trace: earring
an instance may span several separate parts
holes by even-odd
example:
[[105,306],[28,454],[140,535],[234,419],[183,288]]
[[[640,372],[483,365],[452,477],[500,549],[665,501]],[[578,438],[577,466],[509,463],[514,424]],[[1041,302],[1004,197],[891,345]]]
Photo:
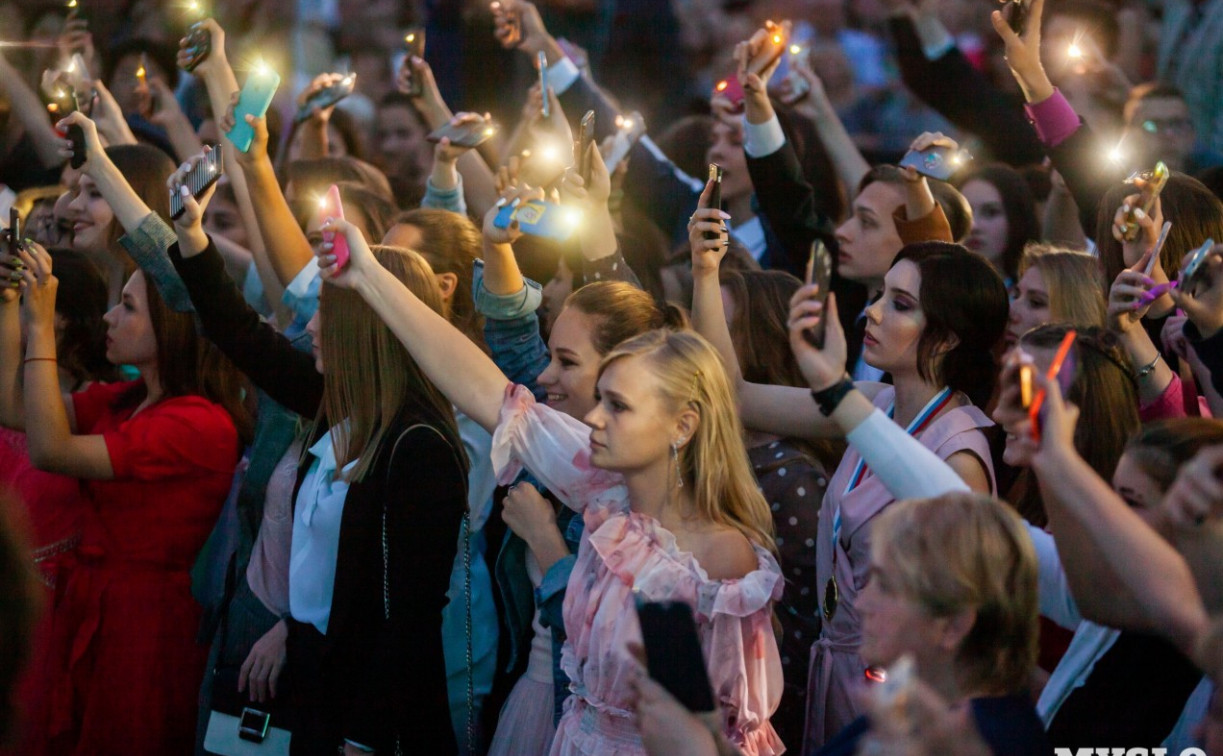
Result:
[[682,488],[683,486],[682,472],[679,467],[678,456],[678,442],[673,442],[671,446],[673,462],[675,463],[677,478],[677,483],[676,488]]

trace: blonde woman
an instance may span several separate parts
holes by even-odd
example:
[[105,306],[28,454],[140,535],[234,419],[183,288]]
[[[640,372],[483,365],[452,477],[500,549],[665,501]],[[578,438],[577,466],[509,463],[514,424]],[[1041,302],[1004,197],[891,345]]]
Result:
[[1037,327],[1051,323],[1068,323],[1081,327],[1093,326],[1104,327],[1107,322],[1107,290],[1098,259],[1086,252],[1065,249],[1043,244],[1031,244],[1026,247],[1019,265],[1019,278],[1011,290],[1010,313],[1005,338],[1007,346],[1012,346],[1027,332]]
[[[777,754],[784,748],[768,721],[782,691],[780,659],[771,625],[771,604],[779,597],[783,583],[773,553],[771,514],[753,479],[728,379],[715,351],[696,334],[654,330],[626,341],[602,358],[597,384],[597,403],[581,420],[537,403],[525,388],[513,386],[489,358],[380,266],[351,225],[339,220],[332,228],[347,236],[352,258],[340,269],[326,247],[320,253],[320,269],[328,282],[356,290],[397,334],[419,364],[458,409],[494,433],[493,459],[502,481],[509,481],[525,466],[565,504],[582,513],[586,525],[566,595],[564,611],[567,638],[562,663],[574,692],[558,727],[551,754],[644,754],[632,709],[632,681],[641,671],[626,647],[641,640],[633,599],[686,601],[694,608],[725,735],[749,756]],[[493,241],[511,243],[518,233],[510,229]]]
[[[296,474],[288,587],[290,613],[283,621],[281,651],[258,662],[286,668],[292,684],[293,753],[333,756],[341,747],[344,753],[392,753],[412,743],[428,743],[432,754],[458,752],[450,717],[441,631],[442,617],[466,501],[467,464],[452,409],[373,310],[351,291],[324,285],[318,309],[306,329],[313,336],[313,355],[300,352],[248,307],[226,273],[218,251],[201,227],[202,205],[184,193],[186,212],[175,221],[178,242],[169,251],[209,337],[272,399],[304,417],[315,417]],[[388,277],[423,299],[425,309],[441,312],[441,298],[433,272],[418,254],[401,248],[380,247],[368,254]],[[179,191],[186,174],[199,158],[194,158],[171,179],[172,191]],[[275,697],[277,670],[269,676]],[[251,676],[262,677],[268,670],[254,669]]]

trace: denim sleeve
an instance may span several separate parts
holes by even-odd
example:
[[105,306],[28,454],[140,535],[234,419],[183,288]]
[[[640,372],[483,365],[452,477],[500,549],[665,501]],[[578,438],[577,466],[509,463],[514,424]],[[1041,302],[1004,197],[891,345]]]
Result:
[[507,295],[492,294],[484,287],[484,262],[478,259],[474,261],[472,293],[477,312],[486,318],[498,320],[514,320],[536,312],[542,300],[542,287],[537,283],[529,279],[524,279],[525,283],[523,289],[516,293]]
[[563,604],[568,581],[576,561],[576,554],[570,554],[553,564],[544,576],[539,587],[535,589],[536,603],[540,610],[540,622],[544,627],[564,629]]
[[178,312],[195,312],[194,307],[184,284],[168,255],[169,248],[177,242],[177,236],[171,227],[154,212],[150,212],[136,228],[120,237],[119,242],[140,268],[152,279],[163,299],[170,308]]
[[505,296],[492,295],[483,288],[483,264],[478,260],[473,275],[473,294],[478,312],[485,315],[484,336],[493,360],[511,382],[526,386],[538,401],[545,401],[546,391],[538,384],[538,376],[546,369],[549,362],[549,352],[540,334],[537,310],[541,296],[539,284],[528,280],[521,293]]
[[467,215],[467,208],[464,196],[463,181],[462,175],[458,172],[456,188],[449,190],[442,190],[437,188],[430,177],[426,182],[426,191],[421,203],[421,207],[446,210],[465,216]]

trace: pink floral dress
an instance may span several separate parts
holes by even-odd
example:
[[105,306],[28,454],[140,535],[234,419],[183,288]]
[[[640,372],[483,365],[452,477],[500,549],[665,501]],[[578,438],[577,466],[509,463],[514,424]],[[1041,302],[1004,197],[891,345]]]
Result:
[[712,685],[723,716],[723,733],[748,756],[774,756],[785,749],[768,721],[782,694],[782,666],[771,623],[772,603],[780,597],[783,583],[778,564],[766,550],[757,548],[758,568],[739,580],[712,581],[691,554],[678,549],[674,536],[653,518],[631,511],[621,475],[590,466],[589,428],[576,419],[536,403],[525,387],[509,386],[501,412],[501,422],[493,436],[492,459],[500,483],[510,483],[524,466],[566,505],[583,514],[586,526],[565,598],[564,613],[567,636],[561,659],[574,694],[568,700],[552,746],[551,756],[640,756],[645,753],[630,704],[631,681],[641,667],[628,653],[627,644],[642,641],[634,604],[634,591],[647,601],[683,600],[693,607]]

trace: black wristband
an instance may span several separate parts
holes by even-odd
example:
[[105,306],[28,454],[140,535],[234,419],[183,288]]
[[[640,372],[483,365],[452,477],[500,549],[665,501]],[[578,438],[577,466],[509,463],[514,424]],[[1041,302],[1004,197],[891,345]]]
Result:
[[811,394],[819,409],[820,413],[826,417],[830,416],[844,399],[855,387],[854,383],[848,376],[840,381],[825,389],[818,391],[812,389]]

